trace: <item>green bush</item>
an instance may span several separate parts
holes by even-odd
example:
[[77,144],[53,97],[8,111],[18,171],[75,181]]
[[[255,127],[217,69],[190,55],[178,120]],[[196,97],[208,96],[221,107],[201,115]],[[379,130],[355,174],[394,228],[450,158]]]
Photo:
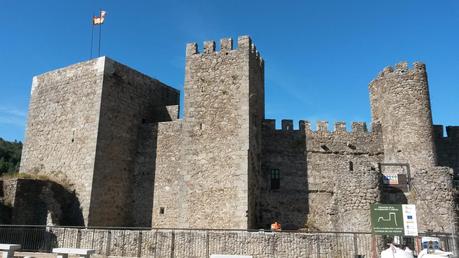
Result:
[[26,173],[10,172],[6,173],[5,173],[0,176],[1,179],[27,179],[42,180],[55,181],[49,177],[45,175],[38,175]]
[[5,140],[1,138],[0,139],[0,175],[6,173],[14,172],[18,172],[20,163],[22,148],[22,143],[17,141],[11,142]]

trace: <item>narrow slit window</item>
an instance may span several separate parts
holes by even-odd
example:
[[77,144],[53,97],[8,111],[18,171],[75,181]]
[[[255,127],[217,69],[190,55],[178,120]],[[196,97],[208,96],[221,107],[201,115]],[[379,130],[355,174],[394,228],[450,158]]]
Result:
[[280,173],[279,169],[272,169],[271,172],[271,190],[275,190],[280,189]]
[[165,212],[165,208],[164,207],[160,207],[160,214],[164,214]]
[[352,161],[349,161],[349,170],[352,171],[354,170],[354,165]]

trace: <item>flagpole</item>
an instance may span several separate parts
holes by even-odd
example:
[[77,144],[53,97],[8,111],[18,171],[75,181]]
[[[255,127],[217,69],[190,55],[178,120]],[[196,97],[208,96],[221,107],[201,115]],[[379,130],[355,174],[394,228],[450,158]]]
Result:
[[90,55],[90,59],[92,59],[93,49],[93,44],[94,34],[93,36],[94,32],[94,24],[93,20],[94,14],[91,18],[91,44]]
[[[100,23],[99,34],[99,41],[98,52],[98,56],[100,57],[101,41],[101,34],[103,22]],[[102,10],[100,9],[99,18],[100,16],[102,20]]]

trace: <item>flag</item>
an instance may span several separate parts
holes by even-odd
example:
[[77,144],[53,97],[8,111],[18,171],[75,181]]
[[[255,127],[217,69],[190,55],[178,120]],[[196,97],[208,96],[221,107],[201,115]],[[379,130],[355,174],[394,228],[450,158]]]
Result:
[[105,15],[106,15],[106,11],[100,11],[100,16],[94,16],[93,19],[93,25],[100,25],[104,23]]

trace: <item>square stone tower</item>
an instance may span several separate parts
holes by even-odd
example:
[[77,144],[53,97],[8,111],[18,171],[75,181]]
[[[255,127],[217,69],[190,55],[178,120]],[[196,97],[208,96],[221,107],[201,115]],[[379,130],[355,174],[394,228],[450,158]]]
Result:
[[[203,52],[198,51],[197,43],[187,44],[186,57],[185,94],[184,120],[169,123],[158,123],[158,149],[156,163],[154,194],[153,227],[212,228],[218,229],[229,228],[245,229],[255,227],[260,178],[261,123],[264,117],[264,63],[248,36],[238,37],[237,48],[233,49],[232,39],[222,39],[220,51],[215,50],[215,42],[211,41],[205,42]],[[178,161],[171,164],[171,160]]]
[[179,99],[178,91],[158,81],[105,57],[95,59],[46,73],[33,78],[32,90],[26,134],[22,157],[20,172],[47,176],[74,190],[79,199],[85,224],[91,226],[131,226],[132,210],[133,175],[135,170],[137,149],[140,141],[139,130],[145,123],[170,120],[179,114],[169,114],[167,106],[178,105]]
[[220,52],[215,51],[215,42],[209,41],[204,43],[204,49],[202,53],[198,53],[196,43],[188,44],[186,60],[185,91],[185,115],[184,119],[189,129],[185,131],[187,152],[184,158],[189,176],[189,204],[193,207],[192,215],[189,219],[190,227],[235,228],[249,228],[255,223],[256,203],[260,173],[261,123],[264,118],[264,63],[248,35],[238,38],[237,49],[232,49],[232,39],[222,39]]

